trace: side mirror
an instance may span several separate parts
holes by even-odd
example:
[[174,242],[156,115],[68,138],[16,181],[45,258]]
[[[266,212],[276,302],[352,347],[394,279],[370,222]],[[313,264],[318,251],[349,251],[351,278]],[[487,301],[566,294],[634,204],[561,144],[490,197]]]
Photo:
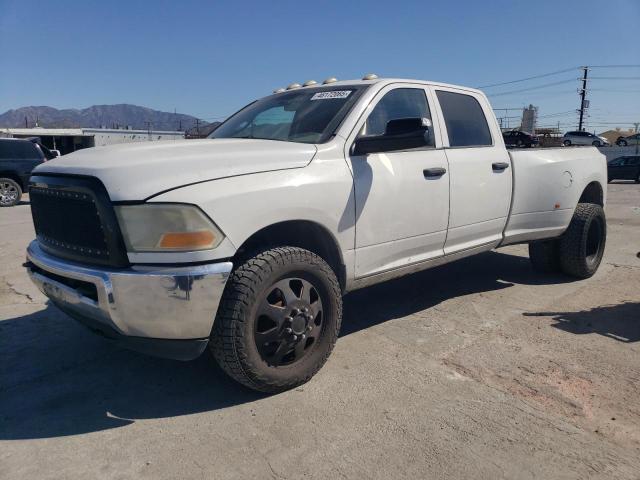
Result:
[[357,139],[354,144],[353,151],[353,155],[363,155],[391,151],[406,150],[426,146],[430,144],[429,128],[431,124],[430,120],[425,118],[406,118],[392,120],[387,123],[384,134],[380,135],[364,136]]
[[55,149],[51,150],[50,150],[54,157],[54,158],[57,157],[61,156],[60,151]]

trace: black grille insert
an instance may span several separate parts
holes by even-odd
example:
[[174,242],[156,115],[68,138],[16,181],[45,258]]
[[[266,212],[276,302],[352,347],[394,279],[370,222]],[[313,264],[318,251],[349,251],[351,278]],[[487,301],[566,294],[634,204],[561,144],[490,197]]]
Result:
[[34,176],[31,180],[29,193],[33,220],[37,238],[42,248],[55,255],[86,263],[95,263],[116,266],[126,266],[128,262],[113,209],[102,184],[96,179],[87,178]]

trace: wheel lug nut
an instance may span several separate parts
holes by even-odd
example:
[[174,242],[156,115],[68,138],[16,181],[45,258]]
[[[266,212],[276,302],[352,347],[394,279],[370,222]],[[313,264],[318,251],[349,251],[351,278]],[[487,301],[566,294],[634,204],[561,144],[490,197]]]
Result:
[[291,328],[287,328],[286,327],[285,332],[290,334],[291,332],[292,334],[292,330]]
[[302,334],[301,337],[302,340],[305,340],[306,336],[305,334]]
[[307,327],[308,332],[309,331],[311,331],[313,327],[310,325]]
[[288,316],[283,319],[288,322],[291,322],[293,320],[292,317]]
[[294,334],[293,336],[292,334],[292,340],[295,341],[296,341],[298,337],[296,337],[298,336]]

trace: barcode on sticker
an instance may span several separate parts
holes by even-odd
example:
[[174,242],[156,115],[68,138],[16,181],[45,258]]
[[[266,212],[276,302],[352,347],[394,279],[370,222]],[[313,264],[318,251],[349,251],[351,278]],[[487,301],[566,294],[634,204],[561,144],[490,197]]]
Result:
[[331,91],[319,92],[315,94],[311,97],[311,100],[336,99],[340,99],[347,98],[350,94],[352,90],[345,90],[343,91]]

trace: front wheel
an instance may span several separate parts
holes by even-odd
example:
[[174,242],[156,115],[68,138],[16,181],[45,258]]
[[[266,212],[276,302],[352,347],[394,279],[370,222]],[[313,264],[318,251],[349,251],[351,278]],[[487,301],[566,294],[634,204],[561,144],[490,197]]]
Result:
[[8,178],[0,178],[0,207],[8,207],[16,205],[20,201],[22,194],[22,190],[20,186],[17,182],[12,179]]
[[564,142],[563,140],[563,145],[566,146],[571,146],[571,141],[569,140],[565,140]]
[[628,145],[626,140],[622,140],[617,144],[620,146],[626,146]]
[[563,272],[569,275],[579,278],[590,278],[597,270],[603,257],[606,241],[606,220],[603,208],[599,204],[579,203],[575,211],[569,226],[560,241],[560,265]]
[[592,142],[592,146],[596,147],[600,147],[601,146],[601,142],[597,141],[593,141],[595,142]]
[[252,389],[264,392],[273,393],[293,388],[308,381],[325,363],[333,348],[340,329],[342,310],[342,299],[340,287],[334,272],[324,260],[312,252],[296,247],[279,247],[264,251],[245,261],[234,270],[226,286],[214,324],[210,344],[213,355],[223,370],[235,380]]

